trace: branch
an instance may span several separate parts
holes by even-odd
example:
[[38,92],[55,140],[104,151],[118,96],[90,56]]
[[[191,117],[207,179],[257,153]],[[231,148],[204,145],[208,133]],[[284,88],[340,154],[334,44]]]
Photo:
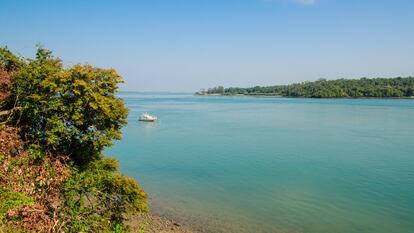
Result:
[[20,107],[14,107],[13,109],[2,111],[0,111],[0,117],[2,116],[6,116],[16,111],[18,111],[22,108]]

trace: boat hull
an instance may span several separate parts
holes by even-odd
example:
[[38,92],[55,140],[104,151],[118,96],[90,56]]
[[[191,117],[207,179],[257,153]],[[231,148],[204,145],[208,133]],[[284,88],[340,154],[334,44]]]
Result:
[[157,120],[155,119],[139,119],[139,121],[148,122],[153,122]]

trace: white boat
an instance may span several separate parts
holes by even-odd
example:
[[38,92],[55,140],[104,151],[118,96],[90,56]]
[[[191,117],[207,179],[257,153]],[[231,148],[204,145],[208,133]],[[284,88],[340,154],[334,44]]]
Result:
[[139,121],[145,121],[152,122],[157,120],[157,117],[149,115],[146,111],[145,113],[141,114],[139,118]]

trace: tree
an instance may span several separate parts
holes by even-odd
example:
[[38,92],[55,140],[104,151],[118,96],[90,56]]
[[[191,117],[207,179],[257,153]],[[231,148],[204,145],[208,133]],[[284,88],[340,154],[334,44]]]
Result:
[[[5,163],[24,173],[17,177],[10,174],[11,169],[2,169],[7,174],[0,174],[0,197],[6,203],[15,199],[14,192],[4,192],[1,188],[11,184],[13,188],[19,184],[23,187],[27,184],[30,188],[23,188],[18,191],[33,200],[33,206],[41,206],[44,210],[35,212],[47,223],[52,223],[45,228],[43,223],[36,222],[23,212],[15,211],[14,222],[23,227],[22,232],[31,231],[26,221],[32,221],[35,229],[50,229],[46,231],[85,232],[123,232],[128,230],[123,223],[125,214],[147,211],[147,195],[134,180],[119,173],[117,160],[103,157],[102,150],[111,145],[112,140],[121,138],[121,127],[126,124],[127,110],[122,100],[115,96],[122,79],[115,70],[98,68],[88,65],[75,65],[68,68],[64,67],[61,60],[53,56],[52,52],[38,45],[36,57],[32,59],[26,59],[15,56],[6,48],[0,48],[0,117],[7,116],[7,120],[1,123],[13,128],[17,138],[23,138],[21,148],[13,149],[0,147],[1,151],[13,151],[13,156],[0,154],[0,160],[7,159]],[[2,218],[2,213],[7,212],[11,207],[0,208],[0,229]],[[50,181],[58,181],[51,191],[44,187],[52,187]],[[60,163],[64,174],[57,176]],[[47,174],[48,183],[43,182]],[[31,187],[37,192],[31,192]],[[2,141],[11,141],[7,138]],[[43,171],[37,173],[32,171]]]
[[39,46],[35,59],[26,61],[15,75],[12,84],[13,101],[21,110],[20,115],[16,116],[15,121],[22,129],[22,138],[43,146],[46,150],[69,155],[79,164],[85,163],[98,157],[103,148],[111,145],[113,139],[120,139],[121,135],[120,128],[126,124],[127,110],[122,100],[116,97],[117,85],[123,81],[120,76],[114,69],[102,69],[86,65],[77,65],[64,70],[61,60],[54,57],[50,51]]

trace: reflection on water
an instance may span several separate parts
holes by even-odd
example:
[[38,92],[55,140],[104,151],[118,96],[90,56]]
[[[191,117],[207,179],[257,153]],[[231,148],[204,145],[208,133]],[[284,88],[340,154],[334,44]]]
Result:
[[150,132],[156,129],[157,127],[158,129],[159,123],[158,121],[153,122],[149,122],[141,121],[138,123],[142,124],[142,126],[145,131],[149,131]]

